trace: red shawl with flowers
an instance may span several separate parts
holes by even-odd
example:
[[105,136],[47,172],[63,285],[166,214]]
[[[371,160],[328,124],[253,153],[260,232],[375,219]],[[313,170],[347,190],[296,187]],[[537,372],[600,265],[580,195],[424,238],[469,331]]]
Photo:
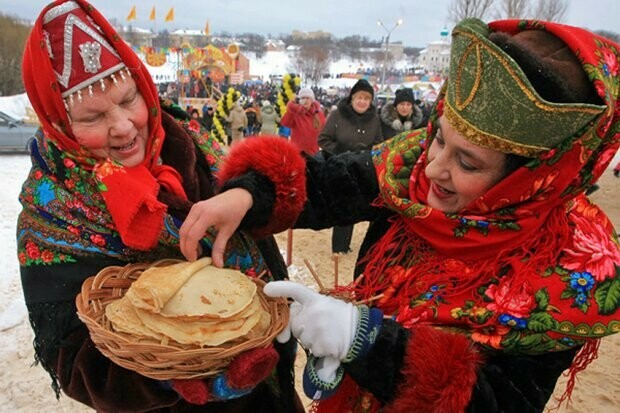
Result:
[[[550,31],[568,44],[580,61],[607,109],[593,123],[591,128],[576,134],[514,172],[458,214],[447,214],[427,206],[428,180],[424,173],[427,141],[433,138],[442,109],[442,93],[427,130],[400,136],[375,148],[374,160],[381,191],[379,205],[399,213],[389,230],[367,255],[364,278],[355,288],[360,299],[383,295],[375,304],[407,328],[427,325],[447,327],[466,336],[479,345],[515,353],[534,354],[563,350],[587,343],[585,353],[596,351],[596,339],[620,331],[620,254],[617,236],[609,218],[583,194],[604,172],[620,145],[619,64],[620,49],[618,45],[582,30],[557,24],[511,20],[490,23],[491,30],[512,33],[535,26]],[[329,399],[318,405],[317,411],[328,411]],[[355,391],[348,387],[340,392],[353,395]],[[584,354],[585,363],[593,354]]]
[[110,159],[96,160],[76,142],[70,127],[70,122],[44,40],[43,17],[48,10],[66,1],[57,1],[50,4],[40,13],[26,44],[23,60],[23,79],[29,98],[38,117],[47,140],[51,142],[77,165],[92,172],[111,215],[123,241],[127,246],[141,250],[147,250],[155,246],[163,225],[163,219],[166,209],[165,205],[156,199],[160,184],[180,197],[185,197],[180,180],[180,175],[170,167],[157,164],[165,134],[163,129],[157,89],[146,68],[131,48],[117,33],[104,17],[86,1],[75,0],[102,32],[104,36],[115,49],[131,74],[149,109],[149,134],[145,159],[140,166],[126,168]]

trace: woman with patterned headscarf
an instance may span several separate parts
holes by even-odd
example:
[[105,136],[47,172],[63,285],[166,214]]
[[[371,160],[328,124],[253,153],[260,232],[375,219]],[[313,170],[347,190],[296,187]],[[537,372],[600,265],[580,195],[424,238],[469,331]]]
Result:
[[[314,412],[542,412],[563,370],[570,369],[566,398],[575,384],[574,375],[595,358],[601,337],[620,331],[618,288],[620,281],[620,250],[612,222],[585,194],[610,163],[619,146],[620,112],[619,45],[579,28],[538,21],[505,20],[486,24],[476,19],[466,19],[453,30],[450,73],[426,130],[403,134],[366,152],[306,160],[306,183],[296,190],[308,199],[294,221],[274,220],[290,209],[285,195],[291,186],[286,179],[271,182],[272,188],[244,195],[253,199],[251,210],[236,209],[237,215],[247,215],[241,227],[256,223],[267,205],[272,218],[261,232],[278,231],[287,226],[325,228],[343,220],[372,221],[360,253],[356,281],[326,297],[292,282],[272,282],[265,287],[267,295],[292,297],[290,331],[310,353],[304,374],[304,392],[315,400]],[[274,153],[263,140],[236,147],[222,167],[222,178],[239,181],[265,172],[255,167],[255,156],[291,159],[295,154]],[[200,214],[217,208],[219,197],[197,204],[181,229],[181,250],[193,260],[196,241],[209,225],[221,226]],[[303,170],[292,170],[288,176],[300,176]],[[224,228],[237,227],[232,217]]]
[[[276,412],[304,411],[294,389],[292,360],[296,343],[281,344],[241,354],[234,365],[240,369],[228,369],[212,380],[174,380],[162,383],[114,364],[96,349],[85,326],[76,315],[75,299],[84,280],[107,266],[182,257],[179,249],[178,230],[193,205],[214,195],[216,178],[222,155],[220,147],[197,122],[179,109],[160,104],[155,86],[143,63],[99,12],[84,0],[56,2],[46,6],[35,23],[25,49],[23,65],[23,79],[29,97],[42,125],[31,147],[32,168],[20,195],[23,210],[18,218],[17,241],[23,288],[33,330],[36,360],[50,373],[54,389],[99,411],[186,411],[199,403],[203,412]],[[235,232],[226,249],[211,236],[201,239],[201,249],[205,254],[221,249],[227,265],[251,276],[264,273],[272,280],[286,277],[286,269],[273,237],[256,241],[244,233]]]

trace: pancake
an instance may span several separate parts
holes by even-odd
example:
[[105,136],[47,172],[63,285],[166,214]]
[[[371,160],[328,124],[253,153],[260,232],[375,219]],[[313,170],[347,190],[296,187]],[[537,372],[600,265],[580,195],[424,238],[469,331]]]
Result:
[[115,331],[129,334],[133,336],[151,338],[161,342],[164,338],[164,335],[153,330],[146,326],[139,318],[135,308],[127,298],[123,297],[108,304],[105,309],[105,315],[112,324]]
[[219,268],[210,265],[200,269],[191,276],[164,305],[160,312],[163,316],[189,318],[204,317],[224,319],[232,317],[240,313],[249,306],[256,294],[257,285],[240,271]]
[[164,306],[188,280],[195,272],[211,264],[211,258],[206,257],[193,262],[184,262],[162,267],[152,267],[145,270],[135,282],[131,285],[126,294],[128,298],[135,307],[142,308],[154,312],[160,312]]
[[255,326],[259,323],[263,309],[257,295],[250,305],[249,315],[244,318],[234,318],[226,320],[217,319],[199,320],[180,320],[175,318],[167,317],[138,308],[136,310],[137,315],[146,327],[166,336],[179,343],[186,344],[193,344],[201,346],[216,346],[245,335]]

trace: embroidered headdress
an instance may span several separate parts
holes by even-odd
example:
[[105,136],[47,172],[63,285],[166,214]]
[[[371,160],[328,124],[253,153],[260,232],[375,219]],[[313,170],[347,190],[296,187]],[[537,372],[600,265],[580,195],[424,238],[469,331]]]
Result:
[[60,85],[62,98],[68,98],[70,104],[74,104],[74,94],[80,102],[84,93],[93,96],[93,86],[105,90],[106,85],[104,79],[109,76],[115,84],[117,80],[116,73],[124,80],[126,75],[123,71],[125,66],[117,52],[105,38],[103,33],[86,14],[84,10],[74,1],[68,1],[49,9],[43,16],[44,39],[54,71]]
[[[26,91],[43,129],[44,139],[37,150],[49,153],[57,151],[50,159],[61,155],[82,174],[82,188],[88,184],[95,198],[101,196],[117,230],[126,246],[140,250],[147,250],[155,246],[163,225],[163,217],[167,207],[156,198],[161,186],[184,198],[180,175],[172,168],[161,164],[159,157],[165,136],[157,89],[147,69],[136,54],[109,23],[94,7],[84,0],[58,0],[45,7],[35,22],[25,47],[23,61],[23,78]],[[93,89],[105,87],[108,78],[113,83],[129,76],[133,79],[149,113],[145,157],[140,166],[125,167],[112,159],[99,159],[79,144],[72,130],[68,112],[72,101],[78,105],[80,98],[85,99]]]
[[444,114],[456,130],[467,139],[478,145],[508,153],[531,157],[554,147],[586,126],[604,110],[604,106],[582,103],[556,103],[546,100],[540,96],[520,66],[488,38],[492,30],[478,19],[468,19],[460,23],[453,31],[452,38],[450,69],[444,107]]

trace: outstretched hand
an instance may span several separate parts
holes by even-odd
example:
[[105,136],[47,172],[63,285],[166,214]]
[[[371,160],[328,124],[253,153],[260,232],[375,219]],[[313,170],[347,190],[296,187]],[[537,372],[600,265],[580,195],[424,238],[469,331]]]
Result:
[[195,261],[201,253],[199,242],[205,235],[208,228],[213,227],[217,232],[212,248],[212,256],[213,264],[218,267],[223,267],[224,261],[224,252],[228,241],[237,229],[247,212],[252,206],[253,202],[251,194],[247,190],[240,188],[233,188],[206,200],[198,202],[193,205],[179,232],[180,238],[180,250],[188,261]]
[[289,327],[291,332],[299,341],[303,347],[311,351],[316,358],[325,358],[322,362],[325,366],[317,371],[322,380],[329,381],[333,378],[341,360],[345,358],[351,346],[357,326],[358,313],[354,305],[334,298],[317,293],[302,285],[289,281],[275,281],[267,284],[264,288],[265,294],[272,297],[289,297],[296,301],[290,305]]
[[[344,370],[340,362],[348,363],[364,356],[374,344],[382,325],[383,313],[377,309],[370,309],[366,306],[357,306],[344,301],[317,293],[302,285],[288,281],[274,281],[265,285],[263,292],[270,297],[288,297],[294,300],[290,307],[289,329],[291,334],[297,338],[301,345],[312,353],[308,358],[303,378],[303,386],[305,394],[314,400],[330,397],[341,383]],[[288,338],[286,329],[277,340]]]

